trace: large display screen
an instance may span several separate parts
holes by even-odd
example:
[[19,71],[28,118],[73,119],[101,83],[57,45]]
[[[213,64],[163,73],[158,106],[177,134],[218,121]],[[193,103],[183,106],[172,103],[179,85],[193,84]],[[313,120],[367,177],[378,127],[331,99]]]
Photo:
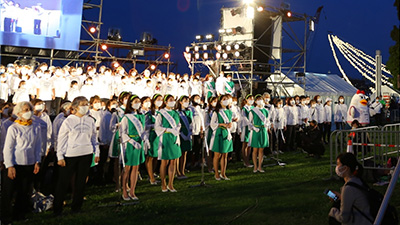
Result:
[[24,47],[42,48],[66,50],[78,50],[80,38],[82,13],[83,5],[83,0],[0,0],[0,45],[4,45]]

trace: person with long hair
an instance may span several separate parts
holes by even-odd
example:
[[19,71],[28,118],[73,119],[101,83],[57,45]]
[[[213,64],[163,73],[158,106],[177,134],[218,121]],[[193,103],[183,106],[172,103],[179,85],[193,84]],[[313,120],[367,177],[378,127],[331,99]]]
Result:
[[192,112],[193,116],[193,126],[192,130],[193,140],[193,148],[192,161],[191,166],[194,167],[198,165],[199,163],[203,163],[202,161],[203,159],[200,160],[200,156],[201,154],[204,135],[204,110],[202,109],[201,102],[201,97],[196,94],[191,96],[191,106],[189,106],[189,108]]
[[57,149],[57,154],[58,164],[61,168],[59,170],[59,177],[54,200],[54,214],[59,216],[62,212],[63,204],[72,177],[74,176],[73,191],[74,189],[73,200],[71,206],[72,212],[80,212],[83,202],[85,185],[93,159],[93,154],[95,157],[93,162],[98,163],[99,159],[99,149],[97,139],[97,134],[94,120],[87,115],[89,108],[89,102],[85,97],[81,96],[76,98],[75,98],[71,104],[71,108],[74,113],[67,117],[61,126],[58,136]]
[[233,122],[231,131],[233,139],[235,156],[237,161],[239,162],[241,159],[241,149],[242,149],[240,137],[240,129],[239,122],[241,117],[241,113],[240,109],[238,105],[238,100],[236,97],[232,97],[232,103],[230,109],[235,116],[233,117],[236,117],[236,122],[234,119]]
[[241,131],[242,151],[242,157],[244,165],[244,166],[250,168],[254,166],[250,164],[250,155],[251,147],[248,146],[250,130],[249,127],[251,125],[248,120],[250,112],[253,107],[254,101],[254,96],[250,94],[245,97],[246,98],[242,101],[242,105],[241,126]]
[[324,107],[322,103],[322,99],[320,95],[316,95],[315,97],[314,95],[314,99],[316,103],[315,110],[316,108],[317,116],[316,114],[317,118],[316,120],[318,123],[318,125],[321,131],[324,132],[324,127],[325,115],[325,111]]
[[[177,159],[181,157],[180,138],[180,131],[181,127],[180,118],[178,112],[174,110],[176,102],[174,96],[168,94],[164,96],[164,102],[163,106],[158,113],[156,118],[155,127],[156,132],[159,137],[159,145],[158,156],[161,160],[160,172],[161,178],[161,184],[162,192],[177,192],[173,185],[175,174],[176,169]],[[167,185],[166,178],[167,169],[168,169],[169,180]]]
[[155,126],[156,118],[158,111],[160,110],[163,103],[163,98],[160,94],[156,94],[152,97],[151,102],[151,106],[150,111],[145,115],[147,116],[146,121],[146,129],[148,133],[150,145],[150,148],[148,149],[145,163],[151,185],[157,185],[157,182],[154,175],[154,169],[156,168],[158,160],[159,137],[156,132],[155,130]]
[[356,225],[363,224],[372,224],[373,219],[370,213],[370,208],[369,201],[366,195],[363,190],[355,186],[361,186],[366,188],[366,185],[362,179],[361,180],[363,169],[362,165],[358,162],[354,154],[350,153],[343,153],[338,156],[336,160],[337,164],[335,169],[336,173],[339,177],[343,178],[345,183],[341,189],[341,193],[333,191],[337,196],[340,201],[340,206],[335,206],[330,209],[329,216],[333,219],[342,224]]
[[[33,106],[28,102],[19,102],[14,108],[14,114],[19,118],[8,128],[3,151],[4,159],[4,163],[6,170],[2,182],[1,201],[2,205],[1,220],[5,225],[11,223],[13,214],[15,219],[24,219],[25,214],[30,211],[29,205],[31,192],[30,191],[34,175],[38,173],[40,169],[41,157],[41,144],[40,125],[32,122],[31,118],[33,114]],[[17,192],[16,200],[13,208],[12,206],[12,200],[14,192]]]
[[340,130],[345,129],[346,121],[347,115],[346,117],[347,111],[347,106],[345,103],[345,101],[344,96],[339,96],[337,104],[335,104],[334,111],[334,120],[336,127],[337,130]]
[[[205,78],[205,82],[203,83],[204,87],[204,95],[207,101],[212,97],[216,97],[216,85],[214,79],[214,77],[212,75],[208,74]],[[207,103],[209,103],[208,101]]]
[[[231,180],[226,176],[227,161],[228,153],[233,151],[233,145],[232,138],[230,130],[232,126],[232,111],[228,107],[229,103],[228,96],[222,94],[215,110],[212,115],[210,123],[210,127],[213,131],[212,137],[210,143],[210,148],[214,153],[214,157],[213,162],[215,173],[215,180]],[[221,168],[221,174],[218,173],[219,165]]]
[[262,173],[266,172],[262,169],[262,165],[264,154],[264,148],[269,147],[269,142],[268,131],[270,124],[270,120],[268,111],[264,107],[264,101],[261,95],[256,95],[255,98],[256,107],[251,110],[249,116],[249,121],[252,125],[252,128],[250,132],[249,142],[249,146],[253,148],[252,158],[254,166],[253,171],[254,173],[258,172]]
[[[126,106],[125,113],[123,118],[121,122],[121,136],[122,142],[124,146],[124,156],[123,158],[125,167],[122,179],[122,189],[123,191],[122,196],[123,200],[127,201],[132,200],[138,200],[138,198],[135,194],[135,190],[139,173],[139,165],[145,161],[145,157],[144,148],[149,146],[150,144],[146,136],[145,127],[145,115],[141,114],[140,110],[141,102],[140,98],[136,95],[131,95],[128,99]],[[128,179],[130,179],[130,189],[128,194],[127,188],[128,186]]]
[[122,92],[119,96],[118,101],[119,105],[113,113],[110,120],[110,128],[113,132],[113,135],[111,140],[109,152],[109,156],[114,162],[113,161],[114,171],[114,181],[116,184],[115,191],[118,192],[120,188],[120,166],[119,159],[121,151],[120,142],[120,128],[119,126],[122,119],[125,113],[125,111],[130,93],[128,92]]
[[182,124],[180,131],[181,147],[182,155],[177,162],[177,178],[180,179],[186,179],[185,172],[186,163],[187,157],[187,153],[192,151],[192,139],[193,119],[193,115],[192,111],[188,108],[189,106],[189,97],[187,96],[181,96],[178,101],[176,108],[179,114],[180,119],[180,123]]
[[208,150],[207,155],[208,155],[207,160],[208,170],[211,174],[212,173],[216,171],[213,171],[213,153],[209,147],[210,145],[211,138],[213,134],[213,130],[210,128],[210,124],[212,116],[215,110],[217,105],[218,99],[217,97],[210,97],[208,100],[208,104],[206,109],[205,110],[205,135],[207,148],[205,149]]
[[273,135],[272,137],[274,145],[273,148],[272,153],[279,153],[283,151],[285,142],[284,133],[286,130],[286,116],[285,112],[283,108],[283,100],[281,99],[275,98],[275,104],[272,121],[273,121],[273,132],[272,130]]
[[284,109],[286,116],[286,132],[285,136],[286,144],[286,151],[294,151],[296,146],[295,139],[296,141],[296,126],[298,123],[299,116],[298,115],[298,108],[295,103],[294,97],[290,97],[286,99],[286,106],[285,104]]

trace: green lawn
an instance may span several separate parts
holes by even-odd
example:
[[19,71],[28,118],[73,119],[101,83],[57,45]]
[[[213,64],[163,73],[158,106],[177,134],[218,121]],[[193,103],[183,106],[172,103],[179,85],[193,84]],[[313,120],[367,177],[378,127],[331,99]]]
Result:
[[[84,203],[83,212],[79,214],[70,214],[70,207],[66,207],[64,216],[60,218],[53,217],[51,212],[47,212],[29,216],[29,221],[24,224],[119,224],[206,224],[297,224],[302,225],[307,224],[314,225],[327,224],[327,215],[331,205],[328,199],[322,192],[327,188],[338,190],[342,184],[341,181],[324,180],[329,177],[329,161],[328,150],[322,159],[305,158],[304,153],[294,152],[282,154],[282,159],[289,164],[285,167],[274,166],[266,168],[266,174],[259,173],[253,174],[252,169],[244,168],[240,162],[228,164],[227,174],[232,181],[215,181],[212,174],[206,173],[206,181],[211,187],[190,188],[189,186],[198,184],[200,180],[200,171],[192,171],[186,175],[190,178],[186,180],[175,180],[175,188],[179,191],[175,193],[162,193],[160,186],[151,186],[146,178],[138,183],[137,192],[140,201],[137,205],[123,206],[111,206],[120,199],[120,193],[113,192],[114,185],[102,187],[89,187],[86,191],[87,199]],[[400,188],[397,186],[391,202],[400,212]],[[387,187],[380,187],[376,188],[383,193]],[[273,161],[265,161],[264,164],[271,164]]]

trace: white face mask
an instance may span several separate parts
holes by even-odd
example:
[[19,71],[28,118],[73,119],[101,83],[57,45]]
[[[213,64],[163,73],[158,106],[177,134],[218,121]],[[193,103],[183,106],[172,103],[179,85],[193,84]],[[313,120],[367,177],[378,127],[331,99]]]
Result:
[[229,104],[229,100],[225,100],[220,103],[224,106],[228,106]]
[[34,108],[35,111],[43,111],[44,109],[44,105],[42,104],[38,105],[35,105]]
[[295,101],[293,100],[289,102],[292,104],[290,105],[294,105],[295,103]]
[[160,106],[164,103],[161,101],[155,101],[155,106],[158,107],[162,107]]
[[212,108],[213,107],[216,107],[217,103],[215,102],[211,103]]
[[271,102],[270,101],[270,98],[266,98],[265,101],[267,103]]
[[129,100],[125,99],[123,101],[123,105],[126,105],[128,101]]
[[317,102],[321,103],[323,101],[319,98],[318,97]]
[[183,104],[182,102],[182,105],[185,109],[186,108],[190,105],[189,104],[188,102],[184,102]]
[[310,102],[310,100],[306,100],[305,103],[305,104],[309,104]]
[[277,107],[280,108],[282,107],[282,104],[278,104]]
[[95,103],[94,105],[93,103],[93,108],[97,110],[101,109],[102,105],[101,107],[101,103]]
[[316,107],[316,104],[312,104],[311,107],[314,108]]
[[236,106],[237,105],[237,101],[233,101],[232,104]]
[[255,104],[254,103],[254,100],[248,100],[248,104],[251,105]]
[[340,99],[339,102],[342,103],[344,102],[344,99]]
[[175,106],[176,102],[174,101],[170,101],[172,102],[167,102],[167,106],[171,108],[173,108]]
[[70,110],[68,110],[70,109],[66,110],[65,115],[68,115],[66,116],[70,115]]
[[115,109],[119,106],[116,104],[114,104],[110,106],[111,109]]
[[86,115],[89,109],[89,106],[79,106],[78,111],[78,113],[82,115]]
[[132,104],[132,108],[136,110],[140,108],[141,103],[134,103],[136,104]]
[[299,100],[295,100],[295,103],[298,104],[301,102]]
[[258,105],[260,105],[264,106],[264,102],[261,100],[260,100],[256,101],[257,106]]
[[302,106],[303,105],[306,104],[306,101],[301,101]]
[[198,104],[200,104],[201,100],[200,102],[200,99],[195,99],[194,102]]
[[151,102],[146,102],[142,105],[146,108],[150,108],[151,106]]
[[340,177],[343,177],[345,170],[344,166],[343,165],[341,166],[336,166],[335,170],[336,174]]
[[27,120],[31,119],[32,115],[33,115],[32,111],[29,111],[24,113],[23,112],[22,117],[23,119]]

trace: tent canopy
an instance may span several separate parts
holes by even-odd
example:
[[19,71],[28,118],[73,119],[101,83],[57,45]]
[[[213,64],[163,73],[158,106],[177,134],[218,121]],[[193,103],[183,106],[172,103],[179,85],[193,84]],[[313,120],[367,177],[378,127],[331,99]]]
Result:
[[[318,73],[306,72],[305,75],[305,93],[310,96],[320,95],[323,96],[339,96],[341,95],[349,97],[353,96],[357,91],[357,89],[348,83],[336,74],[322,74]],[[287,75],[289,79],[297,83],[296,72],[292,72]]]

